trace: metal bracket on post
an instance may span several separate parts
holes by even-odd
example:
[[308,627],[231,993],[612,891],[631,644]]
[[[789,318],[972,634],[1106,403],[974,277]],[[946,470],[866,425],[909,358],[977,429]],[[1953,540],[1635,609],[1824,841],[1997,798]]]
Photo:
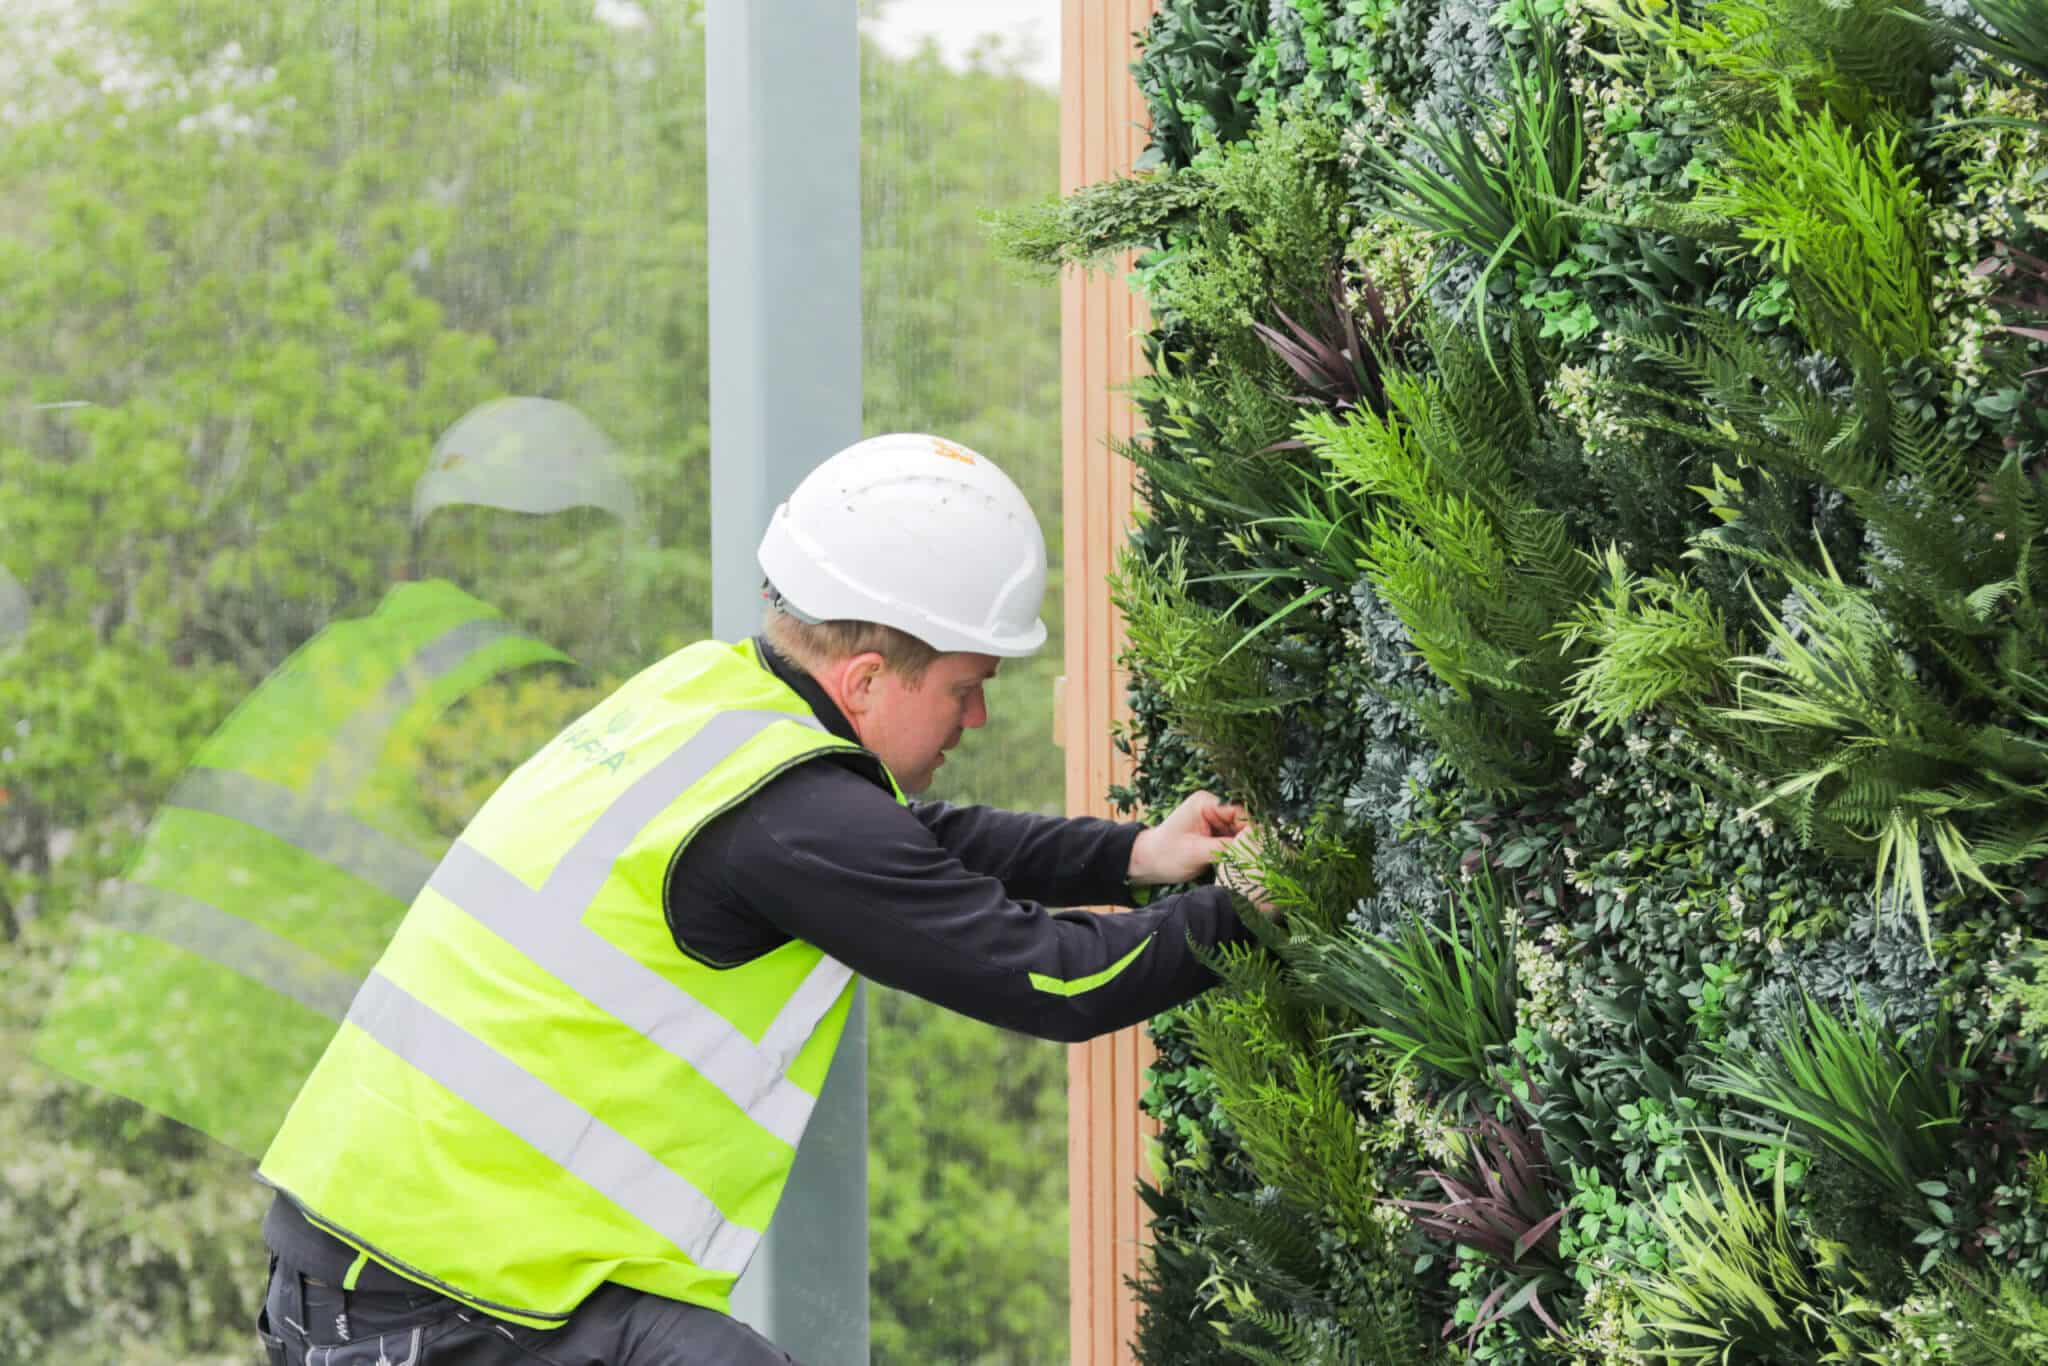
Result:
[[[774,508],[815,465],[861,436],[859,86],[857,7],[852,0],[708,0],[705,13],[712,500],[713,632],[721,640],[741,639],[757,630],[762,608],[754,550]],[[865,999],[857,993],[836,1060],[812,1118],[774,1223],[734,1294],[734,1313],[808,1366],[850,1366],[868,1361]]]

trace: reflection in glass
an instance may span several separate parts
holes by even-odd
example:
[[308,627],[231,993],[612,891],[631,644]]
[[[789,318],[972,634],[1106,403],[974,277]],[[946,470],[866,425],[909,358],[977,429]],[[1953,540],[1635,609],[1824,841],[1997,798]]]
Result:
[[694,1],[270,0],[173,7],[136,0],[8,0],[0,25],[0,567],[0,828],[0,1361],[248,1361],[265,1260],[250,1162],[419,879],[496,783],[593,697],[649,658],[702,634],[708,617],[701,30]]
[[[548,515],[590,508],[631,524],[634,503],[609,439],[569,404],[515,397],[482,405],[443,434],[412,494],[414,578],[391,589],[370,615],[325,627],[254,690],[204,743],[149,825],[133,864],[81,918],[80,945],[35,1038],[35,1060],[181,1122],[254,1159],[260,1157],[368,972],[454,835],[420,799],[435,788],[434,751],[421,743],[443,714],[536,669],[570,669],[575,661],[550,641],[589,635],[602,614],[568,612],[564,596],[490,592],[546,581],[549,566],[578,549]],[[524,709],[510,752],[537,748],[566,718]],[[617,557],[586,553],[583,558],[613,577]],[[449,533],[456,508],[467,514],[458,539]]]

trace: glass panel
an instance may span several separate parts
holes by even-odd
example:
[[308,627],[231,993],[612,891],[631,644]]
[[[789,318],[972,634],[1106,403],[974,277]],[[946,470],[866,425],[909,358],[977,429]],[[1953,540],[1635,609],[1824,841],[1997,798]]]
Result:
[[[1060,433],[1058,289],[1011,275],[991,255],[979,216],[1058,190],[1057,0],[960,5],[949,0],[887,0],[867,22],[863,69],[865,430],[931,431],[989,456],[1027,491],[1047,532],[1053,571],[1044,613],[1052,638],[1035,659],[1006,661],[987,694],[991,722],[948,757],[931,796],[1056,814],[1063,808],[1063,758],[1052,743],[1051,682],[1060,669]],[[1063,1047],[1002,1032],[895,992],[870,993],[870,1153],[872,1346],[874,1361],[1055,1363],[1067,1359],[1066,1071]]]
[[421,874],[510,768],[609,685],[708,627],[702,55],[696,0],[7,0],[0,8],[0,575],[0,1361],[248,1361],[264,1263],[252,1162]]

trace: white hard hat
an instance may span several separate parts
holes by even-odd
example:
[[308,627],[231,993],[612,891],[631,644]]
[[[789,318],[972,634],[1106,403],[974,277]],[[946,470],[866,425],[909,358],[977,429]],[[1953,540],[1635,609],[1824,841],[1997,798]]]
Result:
[[607,511],[629,525],[634,517],[634,497],[614,444],[586,415],[566,402],[531,397],[507,397],[484,403],[463,416],[436,441],[427,469],[414,487],[412,521],[417,528],[436,508],[453,505],[469,505],[542,516],[582,506]]
[[1030,505],[1016,485],[986,458],[955,443],[923,434],[893,434],[867,439],[834,455],[816,468],[775,512],[758,551],[759,565],[784,604],[806,621],[859,620],[896,627],[940,651],[1018,657],[1034,653],[1048,634],[1038,615],[1047,576],[1045,540]]

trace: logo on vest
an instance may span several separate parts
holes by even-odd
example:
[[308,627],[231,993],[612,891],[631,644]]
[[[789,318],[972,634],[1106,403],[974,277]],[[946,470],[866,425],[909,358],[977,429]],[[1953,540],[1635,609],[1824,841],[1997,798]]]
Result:
[[626,764],[626,753],[613,747],[590,726],[579,720],[562,732],[557,742],[567,746],[592,767],[602,767],[615,776]]

